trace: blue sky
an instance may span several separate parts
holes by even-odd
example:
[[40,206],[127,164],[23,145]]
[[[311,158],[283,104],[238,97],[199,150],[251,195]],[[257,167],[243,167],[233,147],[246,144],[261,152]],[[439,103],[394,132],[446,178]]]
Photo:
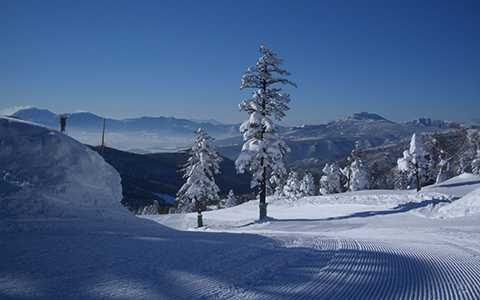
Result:
[[117,118],[145,115],[159,115],[201,119],[213,118],[228,122],[237,122],[245,117],[237,108],[238,102],[247,95],[239,90],[240,78],[247,66],[254,64],[260,43],[266,43],[285,59],[285,67],[292,72],[291,80],[298,84],[298,89],[288,89],[292,96],[291,110],[286,121],[290,124],[319,123],[361,111],[377,112],[393,120],[405,120],[424,116],[453,120],[468,120],[479,117],[480,107],[480,1],[199,1],[10,1],[0,0],[0,109],[20,105],[29,105],[48,108],[58,112],[85,110]]

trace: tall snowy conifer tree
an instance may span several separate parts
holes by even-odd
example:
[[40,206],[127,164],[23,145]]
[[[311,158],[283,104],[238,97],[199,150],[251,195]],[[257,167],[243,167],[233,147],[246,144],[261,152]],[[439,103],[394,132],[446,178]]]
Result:
[[285,142],[279,138],[274,121],[279,121],[285,116],[290,100],[289,94],[283,92],[279,85],[296,85],[285,78],[290,73],[281,68],[282,60],[270,49],[262,45],[260,49],[261,56],[257,61],[255,66],[248,69],[242,78],[240,89],[253,89],[251,96],[239,104],[240,110],[249,113],[249,118],[240,127],[240,131],[243,135],[244,143],[240,154],[236,161],[237,170],[241,173],[247,171],[252,173],[252,187],[259,187],[259,219],[264,220],[267,216],[267,207],[266,200],[269,177],[273,174],[283,174],[285,168],[283,160],[289,149]]
[[219,201],[218,193],[219,189],[215,182],[214,175],[220,172],[219,164],[222,160],[215,150],[212,142],[213,138],[208,135],[203,129],[200,128],[195,132],[196,134],[191,150],[189,152],[190,156],[183,170],[185,172],[184,177],[187,180],[177,193],[177,198],[178,204],[177,208],[179,212],[187,212],[198,211],[198,227],[203,227],[201,211],[205,209],[208,201]]

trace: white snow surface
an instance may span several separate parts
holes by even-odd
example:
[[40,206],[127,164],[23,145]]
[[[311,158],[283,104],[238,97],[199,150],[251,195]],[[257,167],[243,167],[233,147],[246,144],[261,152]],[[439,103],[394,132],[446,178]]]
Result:
[[[413,191],[364,191],[304,198],[295,201],[269,198],[269,222],[257,223],[258,201],[252,201],[233,207],[204,213],[206,228],[194,229],[196,214],[183,214],[147,217],[155,221],[132,217],[109,218],[108,210],[113,216],[126,211],[118,206],[119,176],[96,155],[78,143],[56,132],[30,124],[1,118],[0,167],[14,174],[2,183],[28,191],[24,194],[8,190],[8,202],[1,196],[2,209],[8,213],[0,216],[0,299],[276,299],[480,299],[480,221],[477,215],[454,218],[437,218],[438,208],[452,206],[480,188],[478,177],[464,175],[417,193]],[[48,210],[36,209],[35,197]],[[107,198],[106,186],[112,188],[112,195]],[[31,174],[38,174],[38,185]],[[91,214],[99,208],[102,214]],[[87,204],[80,204],[84,197]],[[60,185],[66,189],[54,189]],[[27,144],[32,150],[24,149]],[[68,214],[60,213],[64,209]]]
[[[480,221],[478,216],[445,219],[440,211],[474,194],[480,189],[480,177],[469,174],[463,174],[440,184],[427,187],[418,193],[414,191],[370,190],[303,198],[296,200],[270,198],[268,209],[270,221],[257,224],[258,201],[251,201],[232,208],[206,212],[203,218],[208,227],[202,231],[210,232],[253,233],[270,238],[289,249],[306,249],[325,252],[306,253],[274,276],[275,280],[261,283],[261,291],[275,291],[275,294],[265,294],[257,290],[248,295],[253,299],[454,299],[480,299]],[[151,216],[147,218],[180,230],[195,231],[195,214],[179,215]],[[318,255],[325,255],[323,261]]]
[[460,176],[437,185],[436,189],[449,189],[456,193],[457,195],[462,197],[449,205],[441,206],[438,211],[438,216],[444,218],[452,218],[463,217],[473,215],[480,216],[480,187],[470,191],[472,187],[476,187],[480,185],[480,177],[472,174],[462,174]]
[[480,214],[480,188],[469,193],[463,197],[451,204],[452,205],[445,206],[439,209],[439,214],[444,217],[462,217],[471,215]]
[[422,189],[422,191],[435,192],[446,194],[450,195],[456,198],[460,198],[464,196],[472,191],[477,187],[479,187],[480,181],[480,177],[469,173],[464,173],[462,174],[435,185],[428,186]]
[[0,117],[0,217],[5,218],[48,218],[72,218],[81,216],[98,217],[126,215],[125,209],[121,206],[122,192],[119,174],[96,153],[73,139],[59,132],[39,125],[10,118]]

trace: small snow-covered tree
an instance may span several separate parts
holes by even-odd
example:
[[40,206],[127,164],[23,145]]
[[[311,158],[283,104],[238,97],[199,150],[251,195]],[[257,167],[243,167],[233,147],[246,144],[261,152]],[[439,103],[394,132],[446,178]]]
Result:
[[[345,167],[340,169],[341,174],[342,174],[341,178],[341,182],[342,188],[343,186],[345,190],[349,190],[349,189],[351,182],[351,169],[350,164],[347,164]],[[351,161],[351,159],[349,156],[347,159],[347,163]]]
[[322,170],[323,174],[320,180],[320,188],[319,192],[323,195],[342,192],[341,176],[342,176],[341,172],[335,162],[331,164],[326,164]]
[[144,207],[141,212],[142,215],[154,215],[159,214],[160,209],[160,205],[158,201],[159,200],[153,200],[153,203]]
[[435,182],[437,184],[441,183],[445,181],[451,177],[450,163],[446,158],[446,153],[442,150],[440,150],[439,163],[438,161],[437,168],[437,174]]
[[294,171],[290,171],[289,175],[283,190],[283,194],[287,199],[295,201],[302,197],[302,193],[300,185],[300,181],[298,175],[298,173]]
[[348,189],[350,191],[355,191],[368,189],[370,185],[369,178],[369,174],[367,166],[363,162],[360,158],[356,157],[350,166],[350,172],[351,176],[350,181],[350,185]]
[[227,197],[225,206],[228,207],[232,207],[237,205],[238,204],[237,199],[235,195],[233,190],[231,189],[228,194]]
[[473,160],[474,160],[476,155],[476,151],[479,146],[479,132],[476,130],[467,130],[463,128],[459,132],[463,139],[463,143],[458,152],[453,156],[457,159],[451,163],[455,165],[454,168],[455,174],[458,175],[469,172],[473,172],[472,168],[471,170]]
[[369,174],[367,166],[360,158],[361,150],[366,147],[366,143],[359,140],[355,142],[354,147],[351,152],[350,156],[347,159],[347,163],[350,164],[340,170],[342,175],[342,183],[346,190],[350,191],[354,191],[368,189],[370,185]]
[[199,128],[195,133],[195,137],[194,142],[189,152],[190,156],[183,170],[186,181],[177,193],[177,210],[180,212],[187,212],[198,211],[198,226],[202,227],[203,225],[201,213],[206,207],[208,201],[219,201],[219,189],[215,182],[214,175],[220,172],[219,164],[222,159],[217,153],[212,142],[213,138],[208,135],[203,129]]
[[252,187],[259,187],[259,200],[260,220],[267,218],[267,207],[266,200],[269,178],[273,173],[281,174],[285,168],[283,160],[289,149],[286,144],[278,135],[274,120],[280,121],[285,116],[290,100],[289,94],[283,92],[279,85],[296,85],[284,77],[290,73],[281,68],[282,60],[270,49],[262,45],[260,49],[261,56],[257,61],[255,66],[248,69],[242,78],[240,89],[253,89],[251,96],[239,104],[240,110],[249,113],[249,118],[240,127],[240,131],[243,135],[244,143],[240,154],[236,161],[237,170],[241,173],[248,171],[252,174]]
[[409,176],[406,171],[397,167],[395,167],[392,173],[393,173],[393,182],[394,188],[400,190],[404,190],[409,188]]
[[468,160],[464,155],[460,155],[458,166],[456,172],[457,170],[457,174],[460,174],[458,175],[465,173],[467,170],[468,164]]
[[408,176],[409,187],[414,184],[416,187],[417,191],[420,191],[423,183],[425,182],[425,177],[427,173],[428,169],[428,161],[426,158],[427,155],[425,151],[422,137],[418,136],[414,133],[411,138],[409,150],[405,150],[403,153],[403,157],[397,160],[397,166],[400,172],[406,174],[407,178]]
[[316,193],[315,183],[313,175],[309,172],[307,171],[302,179],[300,183],[300,189],[303,197],[304,196],[314,196]]
[[480,177],[480,149],[478,149],[476,153],[476,155],[473,161],[472,162],[472,166],[471,164],[472,169],[472,173],[475,175],[479,175]]
[[283,196],[283,189],[286,183],[287,178],[287,174],[286,169],[282,168],[284,169],[277,169],[276,172],[272,173],[270,178],[269,179],[269,184],[268,186],[269,194],[272,194],[278,198],[279,197]]

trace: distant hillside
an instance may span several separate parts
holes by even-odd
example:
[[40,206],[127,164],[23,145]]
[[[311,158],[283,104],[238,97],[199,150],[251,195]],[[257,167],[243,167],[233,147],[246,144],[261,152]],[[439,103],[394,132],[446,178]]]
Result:
[[[193,132],[200,127],[204,128],[210,135],[216,138],[225,138],[238,135],[238,125],[232,125],[224,124],[214,121],[195,121],[171,117],[144,117],[118,120],[116,119],[106,118],[106,136],[107,144],[115,148],[129,151],[134,150],[142,152],[167,152],[175,151],[187,147],[190,143],[193,136]],[[104,118],[95,114],[88,112],[77,112],[75,113],[67,113],[68,118],[67,123],[67,133],[71,136],[84,143],[97,146],[100,142],[103,123]],[[48,127],[55,128],[59,128],[59,115],[48,110],[31,107],[19,110],[13,114],[14,117],[44,125]]]
[[[105,148],[102,154],[99,147],[91,147],[102,155],[103,155],[104,159],[110,164],[119,172],[122,179],[123,197],[122,203],[132,211],[136,211],[141,208],[152,203],[153,200],[158,200],[161,204],[170,205],[175,201],[175,194],[184,182],[182,175],[178,170],[186,163],[187,156],[184,152],[172,153],[142,154],[137,154],[118,150],[110,148]],[[233,161],[225,158],[220,165],[222,173],[216,176],[216,181],[221,190],[221,194],[224,195],[228,193],[229,189],[233,189],[237,195],[250,193],[250,177],[246,175],[239,175],[236,173]]]
[[[423,136],[424,146],[426,151],[431,157],[431,163],[433,167],[432,173],[434,178],[438,172],[437,165],[439,161],[440,151],[441,149],[447,158],[450,166],[450,177],[462,174],[464,172],[471,172],[470,164],[475,152],[476,146],[480,141],[480,131],[474,129],[462,130],[452,130],[436,133],[425,133]],[[403,151],[409,148],[410,138],[408,137],[398,141],[397,143],[364,149],[358,153],[368,166],[371,178],[370,183],[372,189],[390,189],[394,188],[394,171],[397,165],[397,159],[403,156]],[[341,167],[346,163],[345,156],[337,161]],[[430,185],[435,182],[429,182]]]
[[[356,141],[360,141],[364,147],[375,147],[397,143],[415,133],[442,132],[462,127],[460,124],[438,120],[433,120],[425,118],[404,123],[398,123],[388,120],[383,117],[373,113],[362,112],[351,116],[324,124],[316,125],[307,125],[290,128],[282,128],[282,135],[286,140],[292,151],[288,155],[287,159],[290,166],[301,168],[320,168],[325,162],[340,159],[351,151]],[[242,146],[242,140],[237,137],[218,141],[219,151],[224,155],[235,160]]]

